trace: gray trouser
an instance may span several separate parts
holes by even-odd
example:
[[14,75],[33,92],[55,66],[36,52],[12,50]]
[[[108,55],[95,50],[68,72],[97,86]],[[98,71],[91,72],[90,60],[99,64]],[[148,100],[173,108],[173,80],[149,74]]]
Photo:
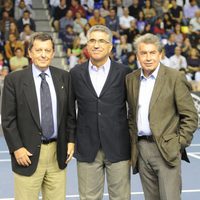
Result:
[[78,172],[78,180],[80,199],[83,200],[101,200],[103,197],[104,188],[105,174],[106,173],[109,197],[110,200],[130,200],[130,161],[128,160],[115,163],[112,163],[107,160],[102,150],[99,150],[97,155],[95,161],[91,163],[83,162],[77,162]]
[[156,143],[147,141],[146,140],[142,140],[138,142],[139,152],[139,171],[145,197],[146,200],[180,200],[181,198],[181,156],[180,158],[180,164],[174,167],[168,166],[167,164],[161,155],[157,147]]

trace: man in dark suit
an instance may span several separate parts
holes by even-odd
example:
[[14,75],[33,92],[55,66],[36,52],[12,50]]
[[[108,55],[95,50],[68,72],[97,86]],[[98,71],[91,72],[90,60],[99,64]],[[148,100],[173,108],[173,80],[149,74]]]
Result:
[[185,148],[190,145],[193,135],[197,127],[197,114],[190,92],[190,86],[186,79],[184,74],[173,69],[166,67],[160,63],[162,51],[162,45],[159,38],[152,34],[146,34],[136,39],[135,43],[136,55],[141,67],[142,68],[128,75],[126,81],[129,110],[129,126],[132,142],[132,166],[134,170],[138,167],[144,191],[145,199],[150,200],[180,200],[181,186],[181,157],[188,161]]
[[98,200],[103,198],[103,194],[105,175],[106,172],[109,196],[111,200],[130,200],[130,166],[129,162],[130,156],[130,139],[128,130],[128,126],[126,104],[125,77],[128,72],[129,74],[129,68],[121,64],[114,62],[109,59],[109,55],[112,49],[112,32],[106,27],[101,25],[98,25],[91,27],[87,34],[87,48],[90,55],[90,61],[83,64],[75,66],[71,71],[73,92],[75,100],[77,101],[78,109],[76,135],[75,156],[77,160],[78,170],[78,176],[80,199],[83,200]]
[[66,164],[72,157],[74,150],[74,125],[73,121],[74,115],[73,103],[71,100],[70,89],[71,87],[69,73],[49,65],[54,55],[54,45],[53,40],[48,34],[42,33],[35,33],[31,39],[29,49],[29,55],[32,61],[32,65],[26,69],[9,74],[5,79],[3,92],[2,107],[2,126],[6,141],[11,155],[12,167],[14,174],[15,200],[37,200],[41,187],[43,199],[58,200],[65,200],[66,178]]

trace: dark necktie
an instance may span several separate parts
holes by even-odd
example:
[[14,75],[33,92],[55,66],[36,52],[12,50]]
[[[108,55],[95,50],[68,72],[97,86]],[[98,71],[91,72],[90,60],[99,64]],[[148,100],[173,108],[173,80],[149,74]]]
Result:
[[45,138],[49,139],[52,135],[54,132],[53,114],[52,109],[52,104],[50,92],[49,86],[46,80],[46,73],[42,72],[40,75],[41,79],[40,95],[41,101],[41,121],[42,133]]

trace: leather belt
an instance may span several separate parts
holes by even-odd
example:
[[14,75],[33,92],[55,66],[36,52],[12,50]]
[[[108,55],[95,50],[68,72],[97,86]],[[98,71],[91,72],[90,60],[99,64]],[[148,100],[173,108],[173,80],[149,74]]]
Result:
[[55,138],[51,138],[49,139],[41,140],[41,143],[46,145],[47,144],[57,141],[57,139]]
[[152,135],[145,135],[141,136],[138,136],[138,141],[145,140],[149,142],[155,142],[155,141]]

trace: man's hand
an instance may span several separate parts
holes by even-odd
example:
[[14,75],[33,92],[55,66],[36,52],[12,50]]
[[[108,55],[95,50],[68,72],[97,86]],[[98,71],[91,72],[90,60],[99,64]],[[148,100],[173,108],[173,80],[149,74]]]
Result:
[[67,150],[67,157],[66,164],[71,160],[74,153],[74,148],[75,144],[73,143],[68,143]]
[[14,150],[14,154],[18,164],[24,166],[29,166],[31,164],[31,160],[30,160],[29,156],[33,156],[32,155],[26,148],[23,147],[19,149],[15,151]]

